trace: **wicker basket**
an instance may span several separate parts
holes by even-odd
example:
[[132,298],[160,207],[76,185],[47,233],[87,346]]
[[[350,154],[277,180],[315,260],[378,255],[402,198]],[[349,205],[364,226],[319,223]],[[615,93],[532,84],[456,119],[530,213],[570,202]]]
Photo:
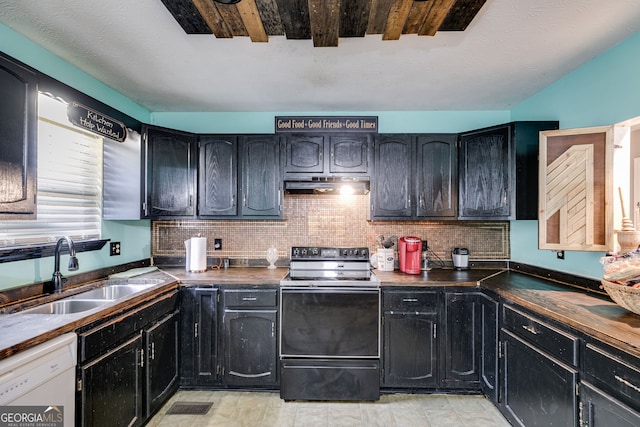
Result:
[[640,288],[635,288],[610,282],[604,279],[601,279],[602,285],[613,301],[622,307],[636,314],[640,315]]

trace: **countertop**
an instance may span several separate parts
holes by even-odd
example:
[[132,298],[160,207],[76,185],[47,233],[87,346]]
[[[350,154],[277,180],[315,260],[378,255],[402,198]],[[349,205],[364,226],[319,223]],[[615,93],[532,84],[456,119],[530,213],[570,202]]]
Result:
[[[390,272],[374,271],[382,286],[469,286],[488,290],[514,303],[551,318],[640,358],[640,316],[631,313],[605,298],[574,289],[543,279],[516,272],[496,269],[475,269],[464,271],[445,269],[436,269],[417,275],[408,275],[398,271]],[[227,269],[211,270],[200,273],[190,273],[181,268],[166,268],[140,277],[163,277],[163,283],[152,287],[146,291],[110,305],[73,315],[31,315],[19,313],[0,315],[0,359],[97,320],[110,316],[147,300],[151,300],[160,292],[167,292],[181,285],[246,285],[250,286],[259,285],[277,286],[289,270],[283,267],[270,270],[266,268],[254,267],[246,268],[232,267]]]
[[[24,314],[19,312],[8,314],[0,314],[0,360],[18,352],[32,347],[63,334],[75,330],[80,327],[96,321],[122,312],[138,304],[152,300],[159,294],[168,292],[178,287],[178,282],[171,276],[160,271],[156,271],[135,277],[138,279],[158,279],[162,282],[153,285],[142,291],[106,304],[100,307],[78,313],[61,315],[57,314]],[[44,296],[38,300],[30,301],[30,305],[48,302],[52,300],[72,295],[104,285],[104,280],[92,282],[56,296]]]

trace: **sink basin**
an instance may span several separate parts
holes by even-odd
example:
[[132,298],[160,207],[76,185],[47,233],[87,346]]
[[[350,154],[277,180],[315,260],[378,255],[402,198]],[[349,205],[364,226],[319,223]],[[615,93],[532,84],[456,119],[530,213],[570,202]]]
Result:
[[153,286],[156,284],[113,284],[93,289],[68,298],[73,299],[86,299],[109,300],[115,300],[126,297],[135,293],[140,292]]
[[25,314],[72,314],[87,311],[104,305],[109,301],[105,300],[85,299],[63,299],[34,307],[30,309],[24,310],[20,313]]

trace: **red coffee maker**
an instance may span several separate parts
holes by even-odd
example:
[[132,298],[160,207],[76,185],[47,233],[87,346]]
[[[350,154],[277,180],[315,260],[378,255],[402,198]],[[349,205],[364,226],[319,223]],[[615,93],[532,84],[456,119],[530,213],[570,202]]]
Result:
[[400,271],[409,274],[421,274],[421,253],[422,243],[420,238],[412,236],[403,236],[398,241],[398,251]]

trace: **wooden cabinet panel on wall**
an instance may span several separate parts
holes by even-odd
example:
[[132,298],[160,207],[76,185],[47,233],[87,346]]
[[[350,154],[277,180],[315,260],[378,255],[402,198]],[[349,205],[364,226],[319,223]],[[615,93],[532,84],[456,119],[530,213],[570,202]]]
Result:
[[282,216],[282,204],[283,192],[282,177],[280,165],[280,146],[278,137],[271,135],[263,136],[246,136],[242,138],[242,196],[241,215],[245,218],[267,219],[271,218],[279,220]]
[[458,219],[494,220],[537,219],[537,196],[538,192],[537,167],[538,140],[540,131],[558,128],[558,121],[527,121],[509,123],[460,134],[459,163]]
[[411,217],[412,213],[412,180],[412,161],[415,152],[412,137],[408,135],[378,135],[375,140],[374,153],[374,170],[371,183],[371,219],[391,219]]
[[324,137],[317,135],[289,135],[284,138],[284,171],[286,175],[295,175],[308,176],[324,173]]
[[371,184],[371,218],[400,220],[407,219],[455,219],[457,199],[456,192],[457,179],[456,170],[456,134],[401,135],[380,135],[375,139],[374,156],[374,171]]
[[540,158],[539,231],[539,248],[555,250],[606,251],[613,251],[613,126],[591,128],[575,129],[542,132],[540,139]]
[[417,197],[416,216],[432,218],[455,218],[457,205],[457,155],[456,134],[431,134],[417,137],[417,148],[416,157],[417,165],[415,174],[417,189]]
[[37,75],[30,70],[0,55],[0,91],[2,95],[0,102],[0,219],[34,219],[36,215],[36,209],[37,129]]
[[199,142],[199,159],[198,214],[203,217],[234,216],[238,214],[237,202],[238,184],[238,171],[237,136],[201,136]]
[[284,138],[283,165],[285,178],[303,178],[337,176],[368,176],[370,160],[370,136],[366,134],[330,135],[311,135],[289,135]]
[[145,127],[144,134],[144,156],[146,160],[145,181],[145,202],[143,206],[143,217],[148,218],[158,218],[194,216],[196,212],[196,178],[197,174],[196,135],[172,130],[149,127]]
[[329,162],[328,169],[331,174],[347,175],[352,176],[355,174],[368,174],[369,170],[370,156],[370,144],[368,135],[346,135],[342,136],[329,136]]

